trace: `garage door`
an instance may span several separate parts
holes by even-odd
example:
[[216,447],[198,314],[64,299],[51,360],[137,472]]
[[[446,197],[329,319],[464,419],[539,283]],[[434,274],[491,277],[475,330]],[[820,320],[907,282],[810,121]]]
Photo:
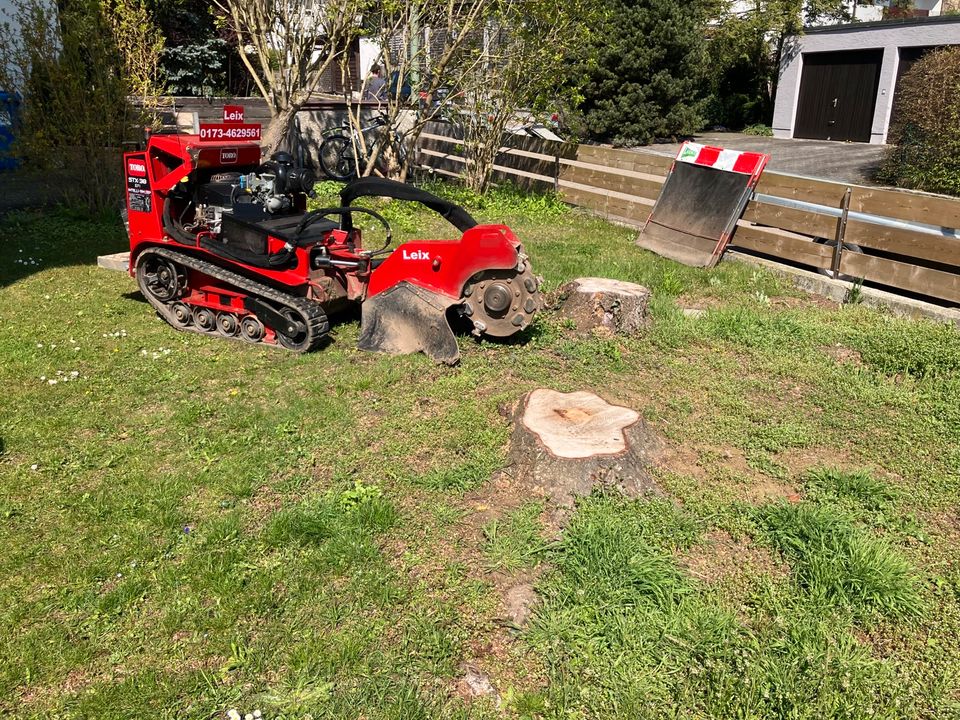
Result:
[[883,54],[883,49],[821,53],[808,53],[803,55],[803,67],[794,135],[798,138],[868,142],[870,138]]

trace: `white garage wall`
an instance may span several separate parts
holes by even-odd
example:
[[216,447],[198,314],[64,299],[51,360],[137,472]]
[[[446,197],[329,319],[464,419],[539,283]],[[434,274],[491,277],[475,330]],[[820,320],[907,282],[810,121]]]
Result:
[[882,48],[884,53],[870,142],[880,144],[886,141],[899,59],[898,49],[902,47],[930,46],[960,44],[960,17],[940,17],[933,19],[915,21],[860,24],[811,29],[803,36],[792,38],[782,62],[773,119],[774,137],[793,138],[804,53],[875,49]]

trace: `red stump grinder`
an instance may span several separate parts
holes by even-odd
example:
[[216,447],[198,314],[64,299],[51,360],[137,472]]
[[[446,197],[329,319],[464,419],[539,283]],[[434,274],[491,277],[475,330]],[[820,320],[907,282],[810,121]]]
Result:
[[[143,294],[164,320],[179,330],[222,336],[304,352],[320,347],[329,330],[328,315],[360,302],[361,308],[360,349],[393,353],[423,352],[437,360],[453,364],[459,359],[458,345],[448,322],[448,310],[472,323],[474,336],[505,338],[526,328],[541,304],[539,285],[518,238],[505,225],[480,225],[462,208],[412,186],[377,178],[359,179],[342,189],[340,206],[306,212],[306,200],[315,185],[313,173],[282,152],[263,162],[257,142],[202,141],[198,135],[150,135],[143,150],[124,154],[130,251],[129,270]],[[350,204],[363,196],[383,196],[420,203],[445,217],[462,235],[459,240],[407,242],[392,250],[389,223],[377,212]],[[386,244],[376,249],[365,249],[353,216],[370,215],[386,228]]]

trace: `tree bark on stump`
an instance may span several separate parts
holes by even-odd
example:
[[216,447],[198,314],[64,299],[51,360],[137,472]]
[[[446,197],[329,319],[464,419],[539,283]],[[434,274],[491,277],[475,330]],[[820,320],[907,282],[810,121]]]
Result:
[[589,392],[561,393],[546,389],[539,389],[531,392],[520,401],[513,413],[514,424],[509,458],[514,478],[532,492],[561,507],[571,507],[576,497],[589,495],[597,485],[630,497],[659,492],[650,471],[663,451],[663,442],[649,430],[638,413],[626,407],[616,406]]
[[576,279],[564,285],[559,292],[559,311],[562,316],[573,321],[578,332],[587,334],[596,328],[602,328],[610,332],[633,335],[642,332],[649,324],[648,305],[651,293],[648,289],[637,284],[612,279],[591,277]]

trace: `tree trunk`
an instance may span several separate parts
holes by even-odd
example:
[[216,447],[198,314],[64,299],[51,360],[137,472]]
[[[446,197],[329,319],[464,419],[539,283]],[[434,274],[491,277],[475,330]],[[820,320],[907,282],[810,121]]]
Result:
[[289,150],[291,145],[290,136],[291,129],[299,107],[295,106],[290,106],[281,109],[273,116],[263,136],[262,141],[263,152],[267,157],[280,150]]
[[648,493],[661,494],[650,472],[664,448],[662,441],[649,430],[637,412],[628,408],[610,404],[590,392],[561,393],[547,389],[537,389],[523,398],[513,413],[514,426],[509,457],[511,465],[510,474],[533,494],[547,498],[553,505],[571,507],[576,497],[589,495],[597,485],[633,498]]
[[610,333],[637,335],[649,326],[648,304],[651,293],[647,288],[633,283],[604,278],[579,278],[564,285],[559,292],[559,312],[564,318],[572,321],[577,331],[585,334],[597,329]]

